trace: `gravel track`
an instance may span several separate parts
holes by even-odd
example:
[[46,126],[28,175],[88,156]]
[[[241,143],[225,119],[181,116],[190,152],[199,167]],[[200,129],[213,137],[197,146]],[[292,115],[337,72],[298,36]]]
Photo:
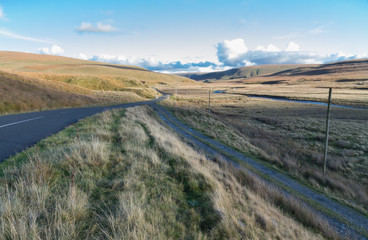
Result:
[[[349,236],[359,239],[368,239],[368,218],[360,213],[333,200],[322,194],[317,192],[289,177],[266,166],[259,162],[254,160],[231,148],[193,129],[175,117],[165,108],[155,103],[153,104],[149,104],[152,108],[159,116],[163,122],[182,137],[187,140],[195,144],[201,150],[211,155],[221,155],[238,167],[240,166],[231,158],[235,158],[244,162],[263,175],[268,176],[265,182],[277,182],[277,185],[286,187],[292,195],[302,196],[315,204],[312,205],[308,204],[327,219],[342,235]],[[317,205],[328,210],[323,212],[316,209],[313,205]],[[332,214],[328,212],[334,212]]]

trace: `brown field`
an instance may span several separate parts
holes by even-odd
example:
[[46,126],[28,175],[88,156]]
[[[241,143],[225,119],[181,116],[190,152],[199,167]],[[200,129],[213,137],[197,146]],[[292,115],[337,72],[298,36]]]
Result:
[[[270,164],[317,190],[361,211],[368,215],[368,130],[367,126],[368,118],[368,110],[357,110],[332,107],[331,115],[330,142],[327,166],[327,174],[323,175],[323,159],[325,120],[327,107],[323,106],[263,99],[247,97],[241,94],[234,94],[235,90],[229,92],[232,94],[211,94],[211,114],[208,113],[208,94],[209,88],[196,88],[163,89],[175,95],[163,103],[173,108],[176,116],[208,135],[255,158]],[[285,97],[287,92],[291,98],[299,98],[312,95],[327,98],[327,89],[320,89],[319,93],[313,92],[314,88],[304,89],[298,92],[296,87],[287,89],[285,86],[280,95]],[[354,95],[360,98],[359,105],[368,106],[367,91],[360,95],[356,93],[363,90],[341,89],[339,96],[344,104],[357,105],[356,101],[350,101]],[[277,87],[274,92],[256,89],[262,94],[275,95],[275,91],[282,89]],[[333,95],[333,102],[335,103],[336,92],[334,88]],[[251,92],[247,84],[245,88]],[[346,95],[344,91],[353,93]],[[212,90],[216,90],[215,86]]]

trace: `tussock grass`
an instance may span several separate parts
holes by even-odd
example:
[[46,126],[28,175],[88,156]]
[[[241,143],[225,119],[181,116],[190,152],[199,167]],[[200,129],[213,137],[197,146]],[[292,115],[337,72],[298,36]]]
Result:
[[33,84],[16,75],[0,72],[0,113],[8,113],[24,111],[47,109],[65,107],[71,107],[101,103],[106,101],[106,99],[74,93],[71,93],[41,85]]
[[368,199],[367,170],[368,164],[366,139],[368,135],[366,124],[367,116],[364,111],[333,108],[330,135],[330,144],[327,165],[328,169],[327,174],[322,174],[325,118],[326,109],[317,106],[299,105],[294,103],[278,102],[268,100],[252,99],[242,96],[213,95],[211,115],[206,108],[207,96],[187,96],[179,95],[164,102],[168,105],[172,106],[177,116],[206,134],[240,151],[270,163],[289,173],[304,183],[362,212],[367,214]]
[[229,167],[213,161],[184,142],[160,123],[148,107],[138,107],[124,111],[107,112],[83,120],[59,133],[42,141],[34,147],[8,160],[0,165],[0,239],[260,239],[278,238],[283,239],[316,239],[323,238],[286,215],[247,184]]
[[0,71],[0,114],[5,114],[31,111],[52,109],[66,107],[76,107],[97,105],[141,101],[146,99],[145,97],[153,97],[153,89],[148,90],[137,88],[132,88],[122,89],[118,91],[91,90],[82,87],[74,86],[64,83],[53,82],[36,78],[26,77],[22,75]]
[[[343,237],[337,234],[337,233],[329,223],[314,210],[298,199],[286,194],[276,187],[269,184],[253,174],[234,167],[220,157],[218,155],[215,161],[221,166],[228,169],[241,185],[245,186],[267,201],[268,201],[279,207],[294,218],[299,222],[307,226],[317,229],[323,233],[323,235],[331,239],[343,239]],[[265,228],[269,227],[269,222],[260,215],[256,214],[256,222]]]

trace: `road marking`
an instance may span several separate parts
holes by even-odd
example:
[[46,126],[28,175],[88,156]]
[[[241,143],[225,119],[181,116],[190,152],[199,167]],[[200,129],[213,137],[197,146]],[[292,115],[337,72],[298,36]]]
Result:
[[18,124],[26,122],[31,121],[42,118],[44,118],[44,116],[42,116],[40,117],[34,118],[20,121],[11,123],[4,125],[0,126],[0,128],[8,127],[9,126]]

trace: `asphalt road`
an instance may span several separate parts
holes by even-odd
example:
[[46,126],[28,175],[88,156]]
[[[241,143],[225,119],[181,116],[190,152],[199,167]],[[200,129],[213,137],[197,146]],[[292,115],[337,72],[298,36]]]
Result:
[[80,108],[62,109],[46,111],[1,116],[0,117],[0,162],[1,162],[13,155],[31,146],[46,137],[56,133],[62,130],[66,127],[86,117],[108,110],[120,108],[127,108],[157,102],[168,97],[165,95],[157,99],[149,101],[138,102],[104,107],[92,107]]

